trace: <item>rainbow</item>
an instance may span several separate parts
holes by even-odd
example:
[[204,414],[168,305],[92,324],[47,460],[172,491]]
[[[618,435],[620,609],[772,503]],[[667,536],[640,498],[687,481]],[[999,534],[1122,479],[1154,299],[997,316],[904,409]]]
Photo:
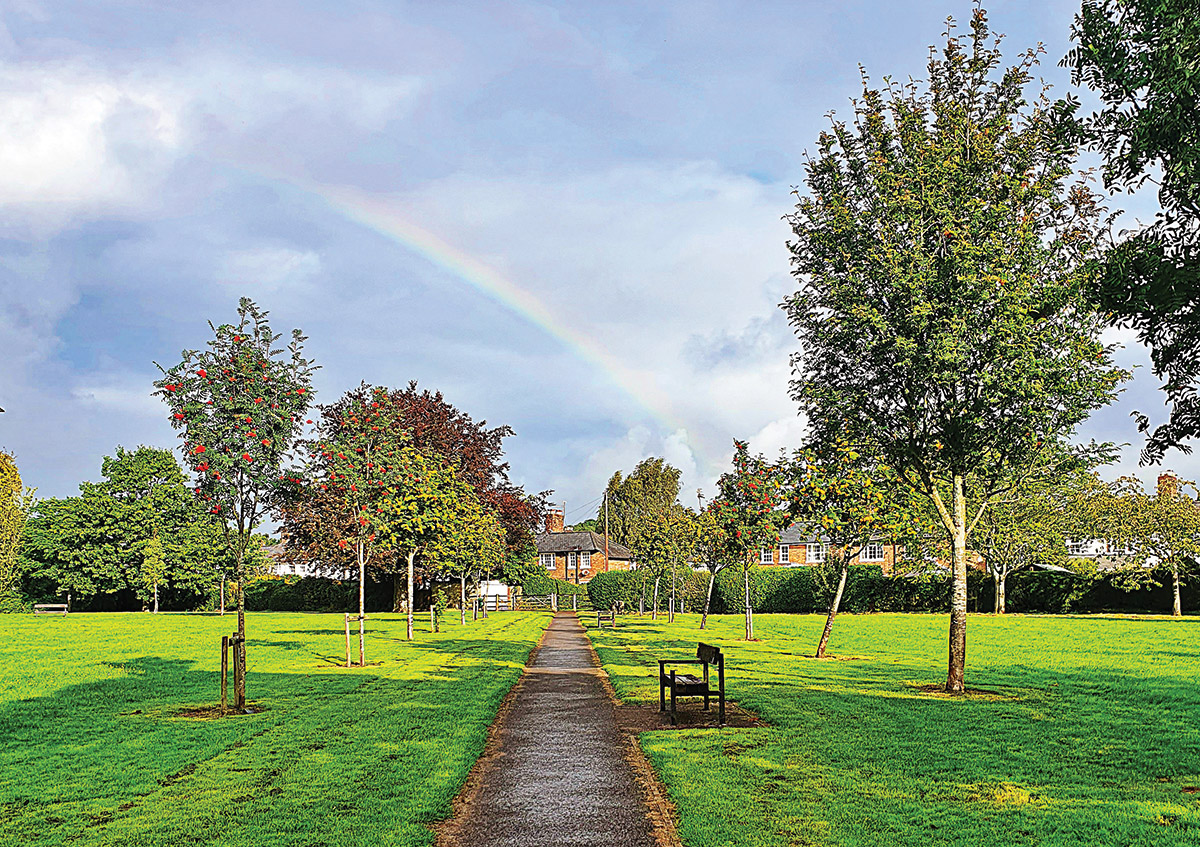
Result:
[[461,250],[430,231],[414,223],[392,203],[345,186],[299,185],[288,179],[289,183],[322,200],[334,211],[421,256],[434,265],[446,271],[545,332],[586,362],[597,368],[668,433],[686,432],[686,427],[673,415],[668,399],[654,384],[651,376],[631,369],[617,359],[599,342],[582,334],[574,326],[569,332],[564,328],[568,323],[554,315],[543,302],[511,281],[494,268]]

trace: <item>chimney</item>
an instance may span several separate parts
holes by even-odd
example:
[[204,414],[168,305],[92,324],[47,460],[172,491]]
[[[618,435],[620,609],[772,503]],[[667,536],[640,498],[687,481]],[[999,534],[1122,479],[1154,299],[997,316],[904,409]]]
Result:
[[551,508],[546,512],[545,527],[546,533],[560,533],[564,531],[564,511],[558,508]]
[[1158,497],[1166,499],[1175,499],[1178,495],[1178,478],[1172,473],[1168,472],[1159,475],[1157,481],[1158,489]]

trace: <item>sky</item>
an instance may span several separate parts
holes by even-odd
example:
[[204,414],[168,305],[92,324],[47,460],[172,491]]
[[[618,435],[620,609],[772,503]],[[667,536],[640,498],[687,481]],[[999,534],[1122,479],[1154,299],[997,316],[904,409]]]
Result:
[[[317,401],[331,402],[360,381],[399,387],[414,379],[478,419],[515,428],[506,446],[514,481],[566,504],[568,523],[590,517],[608,476],[654,454],[681,469],[687,504],[727,466],[735,436],[770,454],[799,444],[804,428],[788,395],[789,356],[798,346],[778,305],[792,290],[785,223],[805,158],[832,113],[848,117],[863,65],[873,79],[923,77],[929,46],[941,41],[946,17],[969,20],[970,2],[562,2],[134,2],[9,0],[0,5],[0,402],[0,441],[41,496],[70,496],[119,445],[176,446],[164,406],[149,393],[159,370],[211,337],[206,321],[232,321],[241,295],[269,310],[276,332],[302,328],[317,364]],[[1127,333],[1111,332],[1121,364],[1139,369],[1117,403],[1093,416],[1079,434],[1128,445],[1109,474],[1159,472],[1136,465],[1141,439],[1129,414],[1136,408],[1162,420],[1162,402],[1145,353]],[[993,29],[1006,34],[1006,55],[1043,42],[1042,76],[1061,94],[1071,89],[1061,59],[1077,1],[988,3]],[[1125,225],[1153,215],[1152,197],[1121,197]],[[1172,452],[1165,465],[1195,479],[1200,461]]]

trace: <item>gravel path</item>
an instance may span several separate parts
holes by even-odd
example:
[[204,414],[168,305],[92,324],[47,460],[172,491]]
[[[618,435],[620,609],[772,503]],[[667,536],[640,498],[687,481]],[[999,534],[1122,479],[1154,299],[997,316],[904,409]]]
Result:
[[616,725],[613,704],[604,687],[584,629],[573,612],[559,612],[551,622],[536,655],[518,685],[509,709],[502,715],[491,753],[475,788],[447,830],[451,842],[478,847],[545,847],[549,845],[615,845],[621,847],[654,847],[657,843],[640,787],[626,758],[626,747]]

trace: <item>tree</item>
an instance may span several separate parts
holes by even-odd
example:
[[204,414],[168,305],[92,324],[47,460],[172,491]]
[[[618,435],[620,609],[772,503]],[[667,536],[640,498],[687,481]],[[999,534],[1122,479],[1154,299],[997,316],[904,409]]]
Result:
[[460,583],[460,624],[466,624],[466,582],[470,574],[477,583],[480,572],[486,573],[502,565],[505,539],[504,529],[494,515],[484,509],[473,495],[459,500],[453,507],[453,514],[448,518],[446,531],[428,548],[425,557],[431,571],[457,577]]
[[13,456],[0,450],[0,604],[15,593],[18,575],[17,559],[30,509],[33,503],[33,491],[24,487]]
[[677,503],[671,503],[663,511],[641,516],[637,522],[638,529],[635,552],[641,565],[654,576],[653,618],[657,619],[658,608],[657,603],[661,578],[669,573],[671,582],[669,594],[670,602],[668,619],[673,622],[678,564],[691,558],[695,536],[694,517],[691,512]]
[[[646,521],[652,520],[653,516],[666,514],[678,499],[681,471],[673,467],[662,458],[650,457],[641,461],[626,478],[620,471],[614,473],[606,486],[609,534],[611,539],[636,551],[639,537]],[[605,517],[604,500],[598,507],[597,523],[603,527]]]
[[1068,564],[1067,542],[1080,527],[1080,508],[1088,493],[1098,482],[1093,471],[1096,466],[1114,460],[1115,452],[1112,444],[1092,445],[1086,448],[1072,448],[1066,444],[1054,443],[1045,450],[1027,473],[1011,481],[1004,492],[996,496],[981,516],[973,530],[972,547],[983,557],[984,565],[994,581],[996,614],[1006,614],[1006,580],[1014,573],[1039,566],[1064,567]]
[[[1200,21],[1194,0],[1084,0],[1071,32],[1076,44],[1061,63],[1071,68],[1073,83],[1086,85],[1102,98],[1103,108],[1081,123],[1082,138],[1104,156],[1104,183],[1111,190],[1135,190],[1156,174],[1160,212],[1152,224],[1131,233],[1108,252],[1103,273],[1097,277],[1092,290],[1100,307],[1115,325],[1135,328],[1140,341],[1150,348],[1153,372],[1162,379],[1171,409],[1168,421],[1153,429],[1143,450],[1143,461],[1160,461],[1169,447],[1190,451],[1184,442],[1200,434],[1200,298],[1200,89],[1200,76],[1195,71],[1195,58],[1200,50]],[[1139,413],[1139,430],[1150,432],[1149,417]]]
[[[1082,180],[1069,185],[1075,153],[1059,109],[1042,93],[1029,103],[1024,96],[1038,52],[1027,51],[1016,65],[997,75],[1002,57],[981,10],[976,10],[965,46],[950,26],[943,57],[931,56],[927,91],[916,83],[873,90],[866,81],[851,125],[838,121],[820,137],[817,155],[806,165],[806,189],[789,219],[795,236],[790,246],[798,290],[783,305],[802,345],[794,360],[792,389],[817,443],[858,443],[934,504],[953,555],[947,692],[963,692],[966,651],[967,538],[993,497],[1034,462],[1045,443],[1070,433],[1092,410],[1110,402],[1125,373],[1113,367],[1099,336],[1102,324],[1084,294],[1096,275],[1105,223],[1101,206]],[[967,478],[978,480],[969,498]]]
[[696,555],[699,561],[709,572],[710,576],[707,589],[705,602],[699,628],[702,630],[706,628],[716,576],[723,569],[737,560],[731,554],[733,546],[726,536],[724,524],[716,518],[716,512],[719,508],[715,501],[696,516],[694,531],[695,535],[694,542]]
[[1172,613],[1176,618],[1182,615],[1181,588],[1185,574],[1200,562],[1200,498],[1195,483],[1178,479],[1171,474],[1162,474],[1154,494],[1146,494],[1138,478],[1123,477],[1099,491],[1090,504],[1093,528],[1131,568],[1141,572],[1140,577],[1129,582],[1156,584],[1149,569],[1156,565],[1170,570],[1172,585]]
[[146,542],[142,550],[142,568],[141,572],[142,584],[148,593],[152,594],[153,606],[153,611],[156,615],[159,610],[159,601],[158,592],[159,584],[166,578],[167,568],[164,549],[161,541],[156,534]]
[[783,503],[783,479],[778,465],[769,462],[761,455],[750,456],[747,442],[734,440],[733,471],[722,474],[717,483],[718,495],[711,503],[710,510],[720,529],[713,537],[721,539],[727,547],[719,558],[740,562],[743,567],[745,639],[752,640],[754,636],[749,574],[756,554],[763,546],[776,544],[787,514],[780,509]]
[[185,461],[198,476],[195,492],[219,519],[234,556],[238,607],[238,642],[235,649],[235,708],[245,708],[245,612],[244,593],[246,555],[255,529],[271,511],[281,506],[301,480],[284,469],[291,459],[290,451],[304,424],[304,416],[312,400],[313,362],[303,357],[304,335],[296,328],[286,349],[275,348],[281,336],[272,332],[267,314],[247,298],[240,298],[236,324],[209,325],[214,335],[206,350],[183,350],[181,362],[168,369],[158,366],[164,377],[154,383],[157,395],[167,403],[173,428],[180,430]]
[[474,490],[458,476],[456,467],[446,463],[439,457],[431,457],[410,446],[402,449],[397,456],[397,465],[401,470],[401,483],[387,492],[380,505],[379,531],[386,543],[404,557],[407,567],[407,640],[413,639],[414,589],[414,564],[416,557],[442,541],[453,531],[460,501],[474,496]]
[[33,584],[46,584],[69,597],[81,598],[130,590],[148,602],[152,589],[143,582],[144,549],[156,536],[162,546],[165,564],[159,582],[178,590],[208,595],[215,581],[230,570],[229,548],[223,541],[221,523],[196,500],[176,459],[168,450],[140,446],[132,451],[119,446],[113,456],[103,458],[101,482],[81,482],[79,497],[42,499],[30,514],[20,562],[25,580]]
[[789,518],[819,531],[829,544],[829,558],[836,565],[837,577],[832,591],[825,624],[814,655],[823,659],[848,579],[850,563],[873,538],[886,537],[894,540],[901,534],[919,538],[924,534],[911,500],[911,491],[902,485],[890,469],[873,462],[848,444],[836,443],[796,452],[786,467],[787,481],[785,485]]
[[488,428],[486,420],[478,422],[446,401],[441,393],[418,389],[416,381],[411,381],[406,389],[392,392],[392,402],[403,418],[409,443],[427,455],[436,455],[457,466],[459,475],[471,486],[481,504],[495,515],[504,528],[506,549],[501,569],[508,584],[522,584],[525,577],[537,572],[536,538],[545,509],[545,499],[549,492],[530,494],[511,482],[508,475],[509,465],[503,459],[503,440],[515,434],[510,426]]
[[332,404],[319,407],[320,421],[312,438],[301,443],[308,455],[307,484],[281,507],[282,531],[289,560],[314,561],[339,570],[351,562],[358,570],[359,665],[365,667],[365,584],[368,564],[380,566],[388,544],[380,534],[384,500],[402,487],[407,465],[398,459],[407,443],[403,415],[386,388],[370,386],[364,383]]

